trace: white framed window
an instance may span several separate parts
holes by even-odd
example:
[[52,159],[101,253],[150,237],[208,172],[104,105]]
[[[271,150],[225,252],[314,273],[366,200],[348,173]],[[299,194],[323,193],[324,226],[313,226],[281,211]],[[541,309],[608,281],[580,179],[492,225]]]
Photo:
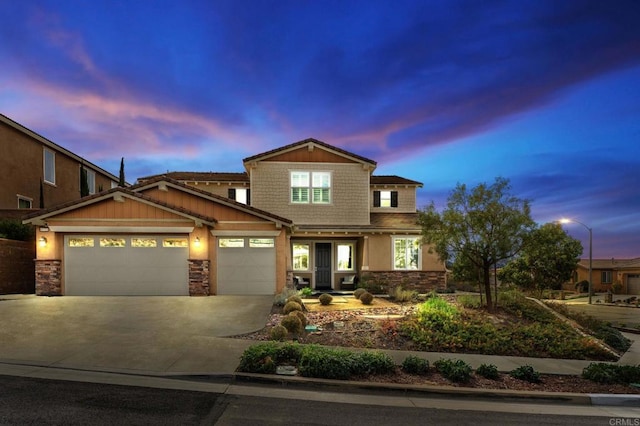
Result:
[[31,209],[33,204],[33,199],[23,196],[19,195],[17,196],[18,200],[18,208],[21,209]]
[[299,172],[295,171],[291,173],[291,203],[309,203],[309,194],[310,172]]
[[163,239],[163,247],[168,248],[184,248],[188,247],[188,242],[187,238],[167,238]]
[[418,270],[420,262],[420,238],[416,237],[395,237],[393,240],[393,267],[397,270]]
[[336,251],[337,261],[336,263],[338,271],[354,271],[354,243],[349,243],[345,244],[341,243],[336,245]]
[[245,239],[243,238],[220,238],[218,241],[218,246],[221,248],[243,248],[245,245]]
[[601,283],[604,284],[609,284],[613,282],[612,277],[612,271],[602,271],[601,274]]
[[327,204],[331,203],[331,172],[326,172],[292,171],[290,179],[291,191],[291,203],[302,203]]
[[70,237],[68,240],[68,246],[71,247],[94,247],[94,238],[90,237]]
[[373,192],[373,207],[392,208],[398,207],[398,191],[384,190],[377,190]]
[[52,151],[44,147],[43,152],[44,182],[46,182],[54,185],[56,184],[55,161],[55,152]]
[[275,243],[273,238],[250,238],[249,241],[249,247],[252,248],[271,248],[275,247]]
[[95,172],[91,170],[85,169],[87,177],[87,181],[89,190],[89,194],[95,194],[96,184],[95,185],[96,176]]
[[328,172],[313,172],[312,178],[313,203],[320,204],[327,204],[331,202],[331,174]]
[[132,238],[131,241],[131,247],[138,248],[156,248],[157,246],[157,239],[155,238]]
[[305,271],[309,270],[309,266],[310,248],[309,244],[292,244],[293,257],[293,269],[299,271]]
[[243,204],[250,205],[250,188],[228,188],[228,198],[229,198]]

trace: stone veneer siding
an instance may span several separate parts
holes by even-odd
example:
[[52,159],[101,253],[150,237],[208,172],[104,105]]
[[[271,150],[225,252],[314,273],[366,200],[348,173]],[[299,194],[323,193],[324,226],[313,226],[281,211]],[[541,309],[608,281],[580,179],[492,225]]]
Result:
[[190,296],[210,296],[210,260],[189,259],[189,292]]
[[[377,293],[388,293],[389,289],[401,285],[404,290],[414,290],[420,293],[427,293],[433,290],[444,290],[446,287],[445,271],[362,271],[360,275],[360,286],[366,287],[371,291]],[[364,280],[366,285],[362,285]]]
[[62,265],[62,261],[57,259],[51,260],[38,260],[35,261],[35,294],[41,296],[58,296],[62,295],[61,277]]

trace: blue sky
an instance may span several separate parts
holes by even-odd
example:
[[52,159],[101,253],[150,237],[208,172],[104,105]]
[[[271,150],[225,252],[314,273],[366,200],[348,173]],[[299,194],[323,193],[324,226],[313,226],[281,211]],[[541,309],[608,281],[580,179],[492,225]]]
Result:
[[[166,171],[242,171],[242,158],[311,136],[378,161],[377,174],[395,174],[425,183],[419,194],[420,207],[433,200],[441,208],[457,182],[473,186],[499,176],[511,179],[513,194],[531,200],[534,218],[541,223],[568,216],[593,228],[595,257],[639,257],[640,251],[640,4],[637,0],[396,1],[195,1],[58,1],[0,0],[4,18],[0,27],[0,112],[115,174],[124,155],[128,181]],[[588,251],[588,231],[575,223],[565,227]]]

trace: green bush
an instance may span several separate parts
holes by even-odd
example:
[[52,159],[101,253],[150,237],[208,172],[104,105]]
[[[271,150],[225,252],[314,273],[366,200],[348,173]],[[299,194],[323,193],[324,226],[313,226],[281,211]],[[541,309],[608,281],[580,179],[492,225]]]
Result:
[[470,379],[472,370],[471,366],[462,360],[440,359],[435,362],[434,365],[437,371],[441,373],[446,378],[455,382],[468,382]]
[[362,288],[357,288],[354,292],[353,294],[354,298],[359,299],[361,295],[367,292],[366,289]]
[[281,325],[285,327],[288,331],[292,333],[297,334],[301,333],[303,329],[302,323],[300,319],[297,315],[288,315],[283,317],[281,321]]
[[511,371],[510,374],[513,377],[517,379],[526,381],[532,383],[538,383],[541,381],[539,372],[536,371],[532,366],[528,365],[523,365]]
[[270,331],[270,339],[273,340],[277,341],[281,341],[285,340],[288,335],[289,332],[288,332],[287,328],[281,325],[275,325]]
[[374,297],[371,293],[367,292],[365,292],[359,298],[363,305],[371,305],[374,299]]
[[313,293],[313,291],[312,289],[308,287],[305,287],[300,290],[299,289],[298,295],[302,297],[306,298],[310,297]]
[[401,366],[403,371],[409,374],[424,375],[428,374],[429,368],[429,364],[428,360],[414,356],[407,356],[404,360]]
[[613,348],[621,352],[626,352],[631,345],[631,341],[623,336],[620,331],[608,325],[602,325],[595,333],[596,337],[600,338],[608,345]]
[[495,380],[499,379],[499,373],[496,365],[490,364],[481,364],[476,370],[477,374],[488,379]]
[[301,307],[303,306],[303,302],[301,298],[296,294],[297,295],[290,296],[287,300],[286,302],[295,302],[301,305]]
[[363,352],[355,353],[354,356],[352,370],[352,374],[361,376],[366,375],[385,374],[395,371],[395,364],[391,358],[384,353],[377,351],[372,352]]
[[328,305],[332,302],[333,298],[330,294],[324,293],[319,296],[319,301],[321,305]]
[[633,366],[629,365],[621,365],[602,363],[592,363],[583,369],[582,376],[584,378],[598,383],[609,384],[623,384],[636,383],[640,382],[640,365]]
[[457,297],[457,300],[459,304],[465,308],[470,309],[478,309],[482,306],[481,301],[479,296],[475,295],[461,295]]
[[291,312],[296,311],[302,311],[302,307],[301,304],[294,301],[290,301],[285,304],[283,308],[283,314],[287,315]]
[[302,325],[303,330],[305,328],[307,324],[307,320],[305,314],[301,311],[294,311],[289,313],[290,316],[296,315],[300,320]]
[[288,298],[292,296],[297,294],[297,293],[294,289],[286,288],[280,293],[278,294],[274,297],[274,304],[278,306],[284,306]]
[[240,360],[238,370],[242,372],[271,374],[275,373],[277,364],[286,364],[297,365],[300,361],[302,354],[302,346],[296,343],[287,343],[283,344],[272,341],[253,345],[245,350]]
[[0,238],[4,238],[12,240],[25,241],[29,241],[33,240],[34,236],[34,228],[32,225],[28,225],[22,224],[20,220],[16,219],[0,219]]
[[398,286],[390,288],[389,294],[390,298],[396,302],[401,303],[410,302],[417,299],[418,295],[418,292],[414,290],[406,290],[402,288],[399,284]]
[[302,376],[331,379],[347,380],[351,377],[354,354],[348,350],[340,349],[333,349],[317,345],[305,345],[303,349],[299,365],[299,372]]

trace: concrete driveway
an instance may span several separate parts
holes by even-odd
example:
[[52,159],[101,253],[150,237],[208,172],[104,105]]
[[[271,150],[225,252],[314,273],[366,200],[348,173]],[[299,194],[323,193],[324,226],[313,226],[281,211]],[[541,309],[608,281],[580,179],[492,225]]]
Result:
[[[598,319],[617,325],[625,326],[630,328],[634,328],[640,326],[640,308],[632,306],[604,304],[604,294],[597,294],[592,297],[592,304],[588,305],[588,298],[584,297],[575,299],[571,299],[563,301],[569,309],[584,313]],[[624,300],[630,297],[629,295],[614,295],[614,300]]]
[[222,337],[255,331],[264,327],[273,302],[273,296],[151,297],[47,297],[0,295],[0,362],[14,364],[153,374],[227,374],[233,372],[243,351],[252,342]]

